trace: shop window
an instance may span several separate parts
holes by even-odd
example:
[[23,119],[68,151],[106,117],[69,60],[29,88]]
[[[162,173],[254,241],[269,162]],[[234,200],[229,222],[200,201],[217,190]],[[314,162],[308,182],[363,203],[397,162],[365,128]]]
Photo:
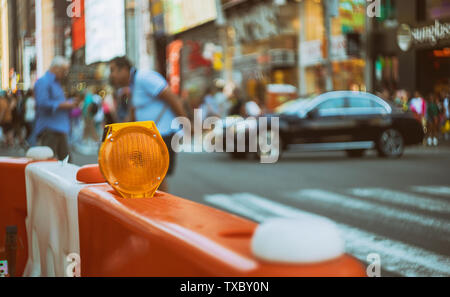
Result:
[[377,84],[379,89],[395,89],[397,85],[399,78],[399,64],[398,57],[394,56],[393,57],[387,56],[379,56],[375,63],[375,75]]

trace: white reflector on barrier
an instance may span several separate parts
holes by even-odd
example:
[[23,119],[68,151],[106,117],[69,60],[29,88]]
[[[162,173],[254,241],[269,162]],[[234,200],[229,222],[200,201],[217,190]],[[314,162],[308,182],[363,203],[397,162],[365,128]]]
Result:
[[273,219],[265,222],[260,225],[255,232],[252,241],[252,251],[255,256],[265,261],[292,264],[302,264],[323,262],[337,258],[343,255],[345,251],[345,243],[340,234],[336,224],[327,219],[319,217],[315,218],[291,219]]
[[34,160],[35,161],[39,161],[48,160],[54,157],[54,153],[51,148],[47,147],[33,147],[28,150],[26,154],[26,157]]

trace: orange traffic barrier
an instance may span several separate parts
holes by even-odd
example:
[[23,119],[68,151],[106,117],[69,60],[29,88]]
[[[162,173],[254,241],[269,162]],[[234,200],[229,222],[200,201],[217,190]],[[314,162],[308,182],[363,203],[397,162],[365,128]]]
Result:
[[26,188],[25,185],[25,168],[32,160],[25,158],[14,158],[0,157],[0,244],[0,250],[6,250],[6,230],[8,226],[17,226],[17,249],[15,271],[11,271],[11,264],[10,267],[10,276],[20,276],[23,274],[28,256],[28,247],[25,220],[27,213]]
[[123,199],[108,185],[99,185],[83,188],[79,194],[78,204],[81,268],[81,277],[120,277],[124,276],[147,277],[302,277],[354,276],[359,277],[365,276],[365,271],[360,262],[347,254],[325,262],[309,264],[283,264],[271,263],[260,260],[252,254],[251,245],[252,236],[258,225],[250,221],[204,205],[163,193],[157,192],[154,198],[146,199]]

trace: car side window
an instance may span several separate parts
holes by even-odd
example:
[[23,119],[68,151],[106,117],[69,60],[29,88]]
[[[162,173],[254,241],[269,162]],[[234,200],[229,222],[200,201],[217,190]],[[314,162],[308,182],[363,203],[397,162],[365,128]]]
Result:
[[382,105],[374,100],[371,100],[372,107],[375,108],[379,108],[385,110],[386,108]]
[[365,98],[351,97],[348,102],[349,106],[349,108],[370,108],[374,107],[373,105],[373,101]]
[[345,98],[333,98],[325,101],[319,104],[312,110],[316,112],[316,114],[322,117],[326,117],[333,116],[341,115],[344,113],[345,103]]
[[333,98],[335,99],[330,99],[318,105],[317,108],[320,111],[318,112],[332,109],[337,109],[344,108],[345,106],[345,102],[344,98]]

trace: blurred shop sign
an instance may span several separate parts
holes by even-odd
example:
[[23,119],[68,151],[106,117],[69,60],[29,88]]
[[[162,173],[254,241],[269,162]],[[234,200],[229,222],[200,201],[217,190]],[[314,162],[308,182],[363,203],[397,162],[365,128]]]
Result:
[[176,94],[180,94],[181,78],[181,65],[180,67],[181,50],[183,46],[183,41],[179,40],[175,40],[168,45],[167,52],[168,61],[167,66],[167,72],[169,84],[172,92]]
[[293,50],[285,49],[272,49],[270,50],[269,51],[269,57],[271,65],[277,67],[294,67],[296,64],[296,55],[294,51]]
[[435,24],[416,28],[411,28],[409,25],[405,24],[400,25],[397,32],[397,43],[400,49],[404,51],[408,51],[412,46],[433,46],[437,45],[440,41],[450,41],[450,23],[442,23],[435,19]]
[[[324,58],[323,51],[323,40],[314,40],[312,41],[308,41],[301,44],[300,62],[302,66],[306,67],[314,65],[321,64]],[[343,60],[348,58],[347,51],[347,38],[343,35],[339,35],[331,37],[331,60]]]
[[164,0],[165,25],[166,29],[169,34],[174,35],[208,22],[216,20],[217,16],[216,1],[214,0]]
[[244,14],[230,17],[229,22],[236,33],[236,40],[239,42],[249,42],[263,40],[279,35],[278,12],[279,10],[277,6],[265,4],[260,4],[252,8]]
[[332,45],[331,48],[331,56],[332,60],[339,60],[346,59],[348,58],[347,53],[347,46],[348,48],[346,36],[342,35],[338,35],[336,36],[332,36],[331,41]]
[[258,64],[258,60],[259,54],[249,54],[247,55],[243,55],[234,57],[233,60],[233,68],[241,70],[248,69],[253,69],[257,67],[259,63]]
[[322,41],[320,40],[311,40],[313,41],[308,41],[301,43],[300,56],[300,62],[302,66],[308,66],[318,64],[323,60],[322,45]]

